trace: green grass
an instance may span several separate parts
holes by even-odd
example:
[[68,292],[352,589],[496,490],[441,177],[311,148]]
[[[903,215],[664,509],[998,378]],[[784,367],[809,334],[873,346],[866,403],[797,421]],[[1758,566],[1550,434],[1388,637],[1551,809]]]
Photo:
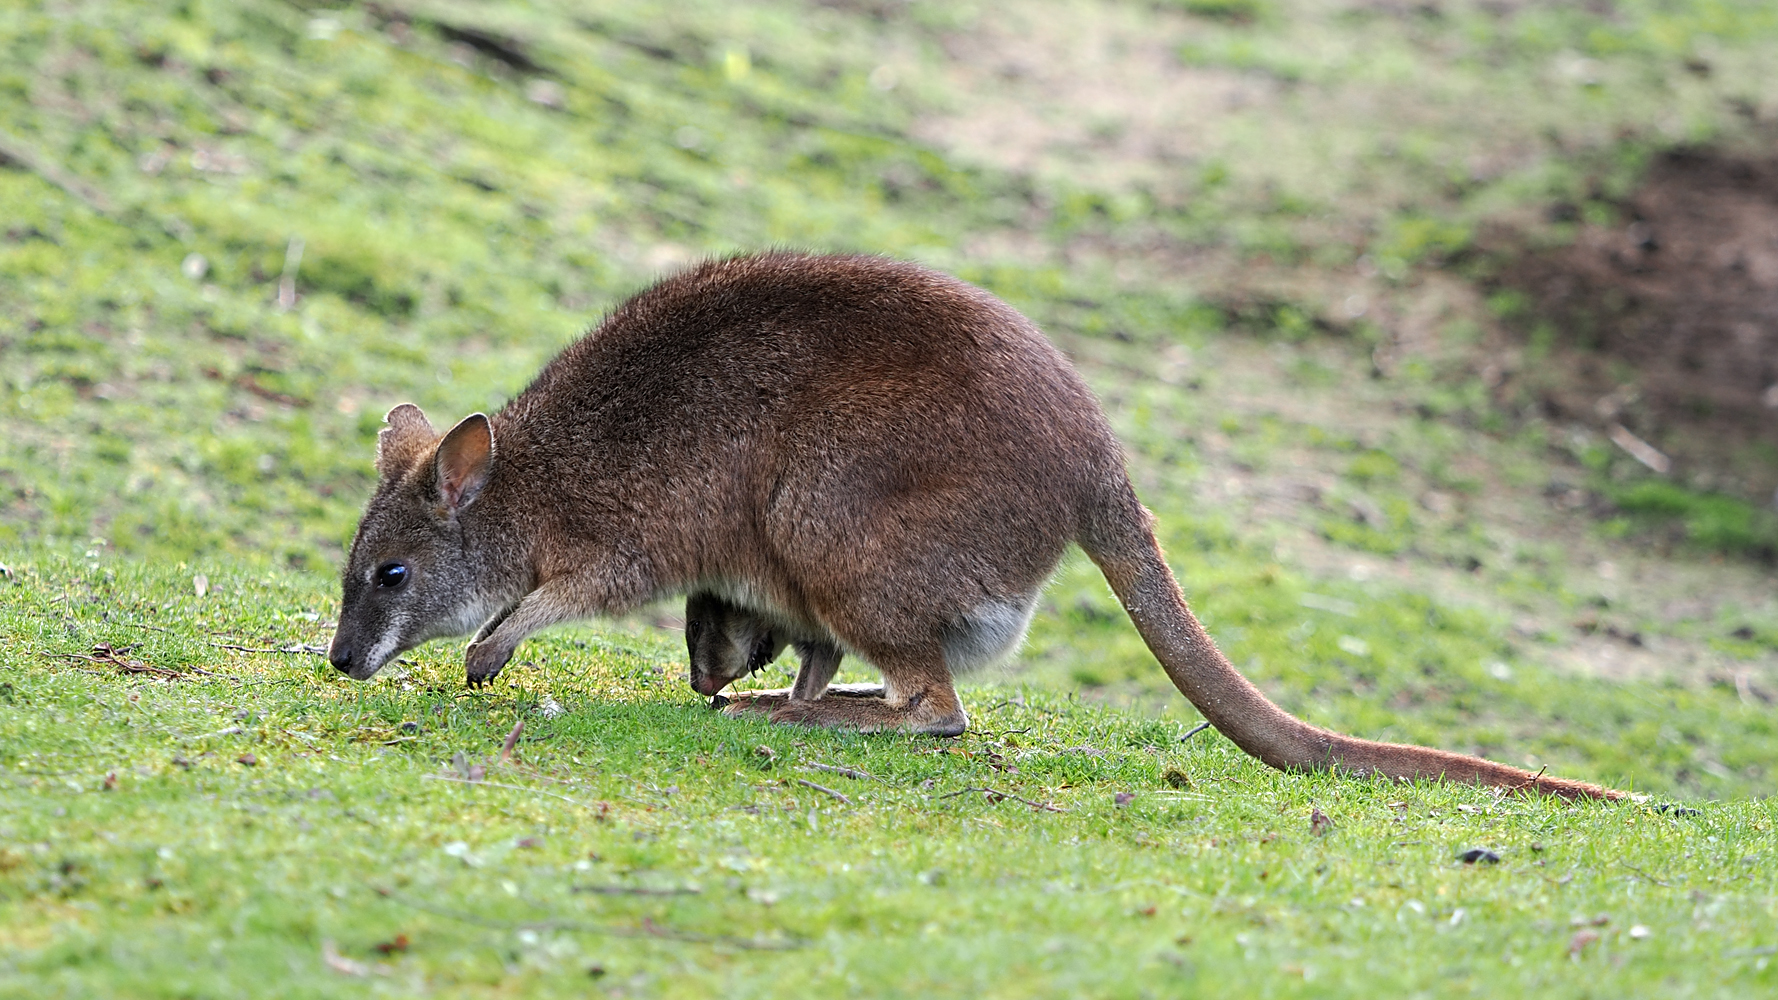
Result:
[[1708,550],[1752,554],[1770,561],[1778,558],[1778,514],[1770,509],[1761,509],[1738,498],[1691,490],[1662,480],[1647,479],[1613,490],[1613,498],[1618,507],[1633,516],[1658,523],[1676,524],[1681,528],[1685,541]]
[[[1142,996],[1183,991],[1272,995],[1531,993],[1540,996],[1746,996],[1774,989],[1775,811],[1769,799],[1710,804],[1698,815],[1509,798],[1464,788],[1389,785],[1269,772],[1211,732],[1180,745],[1183,721],[1140,718],[1044,689],[978,686],[965,695],[975,723],[960,741],[796,731],[719,717],[688,692],[675,645],[650,632],[568,631],[534,643],[498,689],[463,691],[454,648],[426,647],[376,685],[347,682],[314,655],[239,653],[218,644],[273,648],[320,640],[333,596],[325,579],[209,565],[207,596],[193,596],[189,568],[123,562],[98,568],[52,563],[14,568],[1,619],[7,668],[0,715],[0,992],[20,996],[582,995],[591,987],[651,996],[841,995]],[[178,676],[128,675],[111,664],[70,657],[101,642]],[[491,760],[516,720],[526,722],[515,763]],[[489,768],[481,785],[458,782],[457,754]],[[969,791],[982,787],[1055,807],[1055,813]],[[1464,865],[1458,853],[1492,849],[1500,862]],[[855,780],[808,765],[855,767],[876,780]],[[326,947],[369,977],[339,971],[323,960]],[[1309,819],[1318,808],[1334,825],[1317,836]],[[798,779],[842,792],[844,804]]]
[[[1118,277],[1118,257],[1148,245],[1329,268],[1376,266],[1390,288],[1464,258],[1476,227],[1569,197],[1604,212],[1650,148],[1733,133],[1730,98],[1762,99],[1776,26],[1762,4],[1712,2],[1486,9],[1453,2],[1442,19],[1278,2],[1172,4],[1198,17],[1187,63],[1277,84],[1290,99],[1216,122],[1202,158],[1150,190],[1041,171],[1016,177],[911,139],[914,121],[970,99],[910,71],[889,91],[870,81],[891,56],[921,67],[968,11],[916,2],[880,21],[869,10],[784,3],[434,4],[397,9],[193,3],[17,5],[0,10],[0,138],[38,168],[0,168],[0,885],[0,994],[25,996],[422,995],[843,995],[1457,994],[1743,996],[1773,989],[1775,722],[1760,693],[1778,641],[1778,610],[1753,593],[1707,620],[1626,619],[1623,627],[1716,650],[1732,670],[1614,681],[1550,669],[1570,638],[1522,622],[1634,615],[1576,579],[1570,553],[1503,528],[1487,504],[1590,468],[1553,427],[1505,421],[1461,360],[1414,359],[1383,380],[1369,374],[1378,329],[1290,296],[1237,301],[1172,281]],[[1269,772],[1195,724],[1084,559],[1065,563],[1017,665],[970,682],[971,732],[958,742],[792,731],[717,717],[690,696],[676,635],[631,623],[557,631],[528,644],[492,691],[465,691],[456,644],[422,647],[371,684],[350,684],[301,646],[325,643],[338,596],[332,574],[372,480],[370,456],[383,411],[411,399],[439,418],[499,405],[543,360],[649,277],[694,257],[778,243],[921,258],[987,285],[1033,315],[1078,359],[1107,405],[1188,595],[1236,663],[1289,709],[1337,729],[1470,751],[1699,805],[1700,815],[1507,799],[1464,788],[1398,787]],[[1634,517],[1680,519],[1698,544],[1732,549],[1769,528],[1755,511],[1648,485],[1613,496]],[[1202,499],[1226,472],[1326,476],[1299,525]],[[1485,600],[1309,567],[1289,554],[1307,538],[1341,558],[1461,574]],[[521,717],[520,761],[468,786],[451,759],[488,763]],[[1351,397],[1351,427],[1285,404]],[[1036,261],[971,249],[988,235],[1039,248]],[[1603,82],[1534,83],[1580,57]],[[689,889],[673,896],[573,892],[574,886]],[[1040,811],[963,789],[989,787],[1067,811]],[[805,769],[813,762],[863,768],[876,782]],[[1470,846],[1498,851],[1497,866],[1453,860]],[[1383,142],[1376,116],[1407,123]]]

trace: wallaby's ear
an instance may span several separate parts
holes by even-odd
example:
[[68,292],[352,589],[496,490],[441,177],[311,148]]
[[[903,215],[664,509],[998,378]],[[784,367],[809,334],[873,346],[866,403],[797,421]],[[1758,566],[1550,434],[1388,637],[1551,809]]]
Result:
[[494,455],[494,441],[490,422],[484,414],[477,413],[464,418],[439,443],[435,460],[441,501],[452,511],[459,510],[473,500],[487,481]]
[[390,410],[384,419],[388,427],[379,432],[375,465],[382,478],[393,478],[401,475],[414,465],[415,461],[430,450],[437,439],[437,434],[419,407],[410,403],[402,403]]

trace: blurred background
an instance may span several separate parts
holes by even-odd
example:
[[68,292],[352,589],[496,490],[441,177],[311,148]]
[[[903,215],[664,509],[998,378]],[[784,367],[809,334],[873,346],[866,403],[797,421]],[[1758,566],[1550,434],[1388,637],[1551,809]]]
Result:
[[[1236,661],[1292,709],[1343,727],[1538,761],[1587,759],[1690,794],[1770,792],[1778,662],[1778,9],[1756,0],[1155,0],[372,3],[335,7],[276,1],[67,2],[0,9],[0,551],[87,564],[134,558],[246,565],[315,580],[315,616],[332,616],[325,594],[371,485],[374,436],[388,407],[411,399],[441,423],[503,403],[546,358],[651,279],[705,256],[773,246],[873,252],[921,260],[984,285],[1031,314],[1081,366],[1108,406],[1190,595]],[[1012,676],[1156,712],[1184,711],[1090,568],[1067,565]]]

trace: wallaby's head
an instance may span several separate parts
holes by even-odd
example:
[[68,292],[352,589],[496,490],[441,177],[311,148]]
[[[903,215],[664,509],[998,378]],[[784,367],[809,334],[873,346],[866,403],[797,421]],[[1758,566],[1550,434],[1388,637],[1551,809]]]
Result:
[[484,555],[466,542],[465,521],[494,468],[495,450],[492,428],[486,415],[473,414],[440,438],[417,405],[403,404],[390,411],[378,439],[376,463],[380,481],[359,525],[342,577],[343,601],[328,657],[333,665],[356,680],[369,678],[394,656],[430,639],[468,633],[505,606],[503,595],[490,594]]
[[715,695],[731,683],[760,669],[773,661],[788,643],[765,619],[708,593],[698,593],[687,596],[685,634],[688,648],[691,686],[702,695]]

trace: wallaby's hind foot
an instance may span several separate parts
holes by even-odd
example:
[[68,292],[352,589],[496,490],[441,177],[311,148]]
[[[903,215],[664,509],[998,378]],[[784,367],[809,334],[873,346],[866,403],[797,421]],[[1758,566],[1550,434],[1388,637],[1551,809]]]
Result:
[[967,729],[968,719],[953,689],[918,692],[899,705],[883,696],[832,692],[822,698],[808,701],[790,700],[771,712],[772,722],[872,732],[883,731],[902,731],[945,737],[959,736]]
[[754,714],[770,716],[774,711],[791,701],[791,688],[736,692],[732,691],[720,696],[725,700],[720,709],[723,713],[731,717],[741,717]]
[[[779,709],[791,703],[806,700],[796,697],[793,688],[757,691],[731,692],[713,697],[712,707],[732,717],[739,717],[751,714],[773,715]],[[883,685],[877,684],[844,684],[829,686],[821,696],[822,699],[860,700],[867,699],[880,702],[885,698]]]

